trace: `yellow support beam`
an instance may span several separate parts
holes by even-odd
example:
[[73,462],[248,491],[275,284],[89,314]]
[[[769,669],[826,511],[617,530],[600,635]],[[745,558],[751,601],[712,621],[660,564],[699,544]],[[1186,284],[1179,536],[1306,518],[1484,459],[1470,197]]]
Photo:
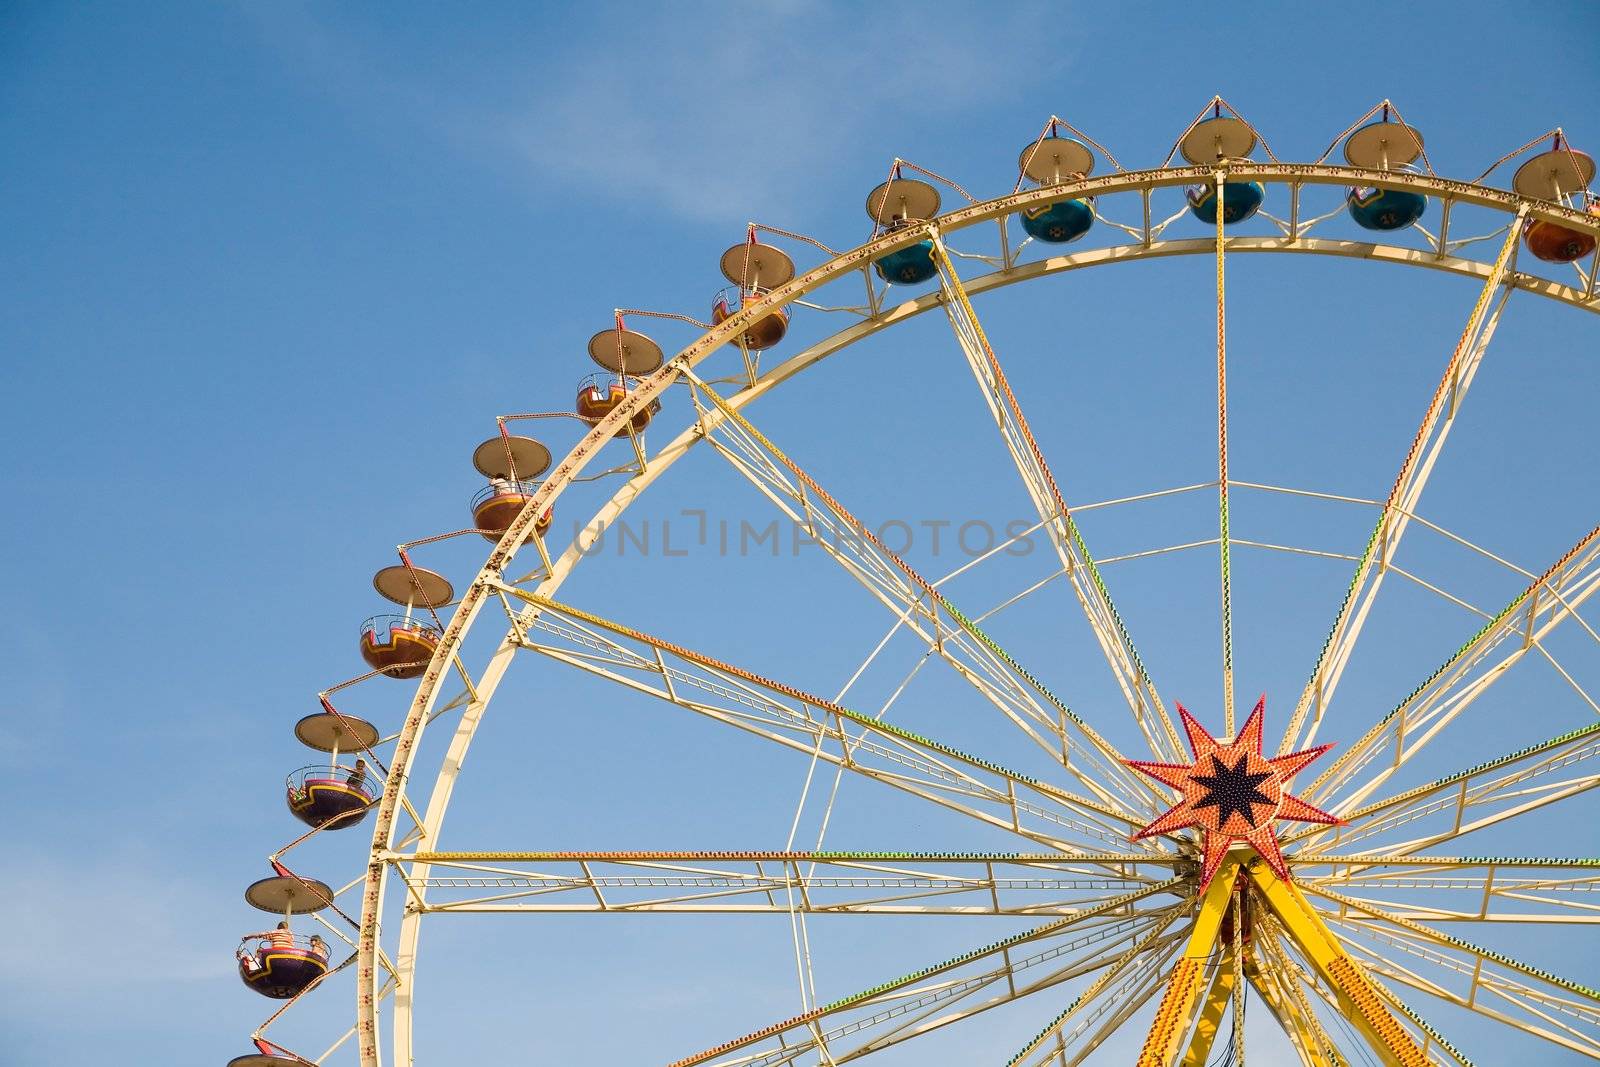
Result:
[[1182,1061],[1183,1067],[1204,1067],[1224,1018],[1229,1009],[1235,985],[1235,967],[1231,948],[1215,969],[1215,975],[1202,1003],[1200,1015],[1195,1025],[1188,1049]]
[[[1386,1067],[1429,1067],[1429,1060],[1399,1020],[1388,1009],[1380,992],[1369,982],[1292,882],[1280,880],[1252,848],[1235,848],[1224,859],[1204,893],[1185,950],[1173,968],[1166,989],[1136,1063],[1137,1067],[1193,1067],[1204,1064],[1239,981],[1232,954],[1236,949],[1221,942],[1223,922],[1233,904],[1238,880],[1244,876],[1298,947],[1302,955],[1333,992],[1342,1011]],[[1319,1063],[1327,1061],[1320,1048],[1310,1052]],[[1300,1013],[1289,1009],[1289,1019]]]
[[1200,1002],[1208,961],[1217,955],[1222,922],[1230,907],[1234,886],[1241,872],[1240,851],[1224,858],[1206,890],[1183,954],[1174,966],[1144,1046],[1136,1062],[1137,1067],[1170,1067],[1190,1029]]
[[1265,863],[1250,863],[1247,868],[1248,877],[1309,962],[1334,992],[1343,1013],[1355,1026],[1386,1067],[1428,1067],[1429,1060],[1384,1003],[1383,999],[1345,952],[1294,884],[1279,879]]

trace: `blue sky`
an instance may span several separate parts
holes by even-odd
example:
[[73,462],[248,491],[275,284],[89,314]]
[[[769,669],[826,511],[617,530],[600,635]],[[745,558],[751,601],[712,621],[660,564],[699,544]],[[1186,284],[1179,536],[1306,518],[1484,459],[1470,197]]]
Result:
[[[262,921],[238,897],[296,825],[280,804],[279,777],[305,760],[288,730],[321,688],[358,672],[356,625],[380,608],[367,583],[398,542],[461,526],[476,480],[467,458],[501,413],[565,407],[588,364],[582,346],[619,305],[705,315],[721,254],[751,218],[848,248],[866,235],[860,202],[897,154],[954,178],[982,197],[1010,190],[1016,154],[1053,111],[1084,127],[1130,167],[1155,165],[1195,112],[1218,91],[1261,128],[1280,158],[1304,160],[1385,95],[1425,132],[1435,168],[1461,178],[1556,123],[1582,148],[1599,144],[1600,9],[1589,3],[1258,10],[1256,19],[1194,5],[1011,5],[1002,13],[935,4],[587,5],[581,12],[529,5],[18,4],[0,8],[0,268],[0,437],[11,680],[0,703],[15,963],[0,971],[0,1063],[73,1063],[112,1046],[175,1062],[225,1062],[268,1009],[230,971],[233,940]],[[506,1052],[505,1026],[528,1025],[526,1059],[655,1063],[795,1010],[786,923],[584,921],[439,927],[418,1036],[426,1062],[467,1062]],[[1230,271],[1237,476],[1370,497],[1384,495],[1476,288],[1432,273],[1264,256]],[[508,691],[509,712],[475,750],[447,836],[453,847],[777,847],[786,833],[804,767],[533,662]],[[996,293],[979,307],[1074,504],[1214,477],[1210,263],[1197,260],[1121,266]],[[947,329],[929,316],[826,363],[751,414],[862,513],[911,522],[1027,514]],[[1592,414],[1597,323],[1581,312],[1518,297],[1423,506],[1427,515],[1536,571],[1596,523]],[[816,690],[836,691],[884,625],[820,555],[731,558],[608,555],[579,569],[569,597]],[[1238,564],[1240,690],[1290,707],[1349,574],[1256,555]],[[1197,556],[1113,575],[1113,589],[1166,693],[1206,716],[1217,713],[1214,559]],[[1346,740],[1399,698],[1476,627],[1468,616],[1396,588],[1351,679]],[[841,994],[1001,935],[964,919],[945,928],[829,929],[819,981]],[[1448,754],[1464,765],[1582,722],[1589,712],[1547,676],[1518,682]],[[996,624],[1024,659],[1055,664],[1078,707],[1109,699],[1060,598]],[[766,520],[750,489],[704,455],[675,470],[637,508],[638,521],[682,521],[682,508]],[[829,843],[853,847],[959,847],[948,828],[859,786]],[[1200,501],[1187,511],[1107,513],[1085,529],[1106,555],[1210,534]],[[1297,544],[1357,551],[1366,518],[1253,504],[1238,519]],[[1437,544],[1417,547],[1416,566],[1487,606],[1506,601],[1515,585]],[[306,849],[304,868],[337,883],[357,872],[365,830]],[[357,714],[397,724],[405,687],[381,679],[350,699]],[[1040,554],[964,588],[985,606],[1040,574]],[[945,1054],[1006,1056],[1034,1017],[1020,1016]],[[465,584],[487,546],[461,542],[426,558]],[[307,1035],[349,1018],[348,984],[308,1009]],[[1546,852],[1594,851],[1563,828],[1596,812],[1576,801],[1571,821],[1536,831]],[[1551,963],[1592,974],[1595,955],[1528,935]],[[945,725],[972,749],[1013,744],[953,715]],[[557,534],[599,503],[599,487],[564,497]],[[1571,644],[1573,671],[1600,684],[1594,646]],[[959,562],[921,542],[908,555],[938,574]],[[662,417],[677,430],[690,408],[675,394]],[[796,338],[821,336],[828,323],[799,316]],[[646,326],[671,350],[692,333]]]

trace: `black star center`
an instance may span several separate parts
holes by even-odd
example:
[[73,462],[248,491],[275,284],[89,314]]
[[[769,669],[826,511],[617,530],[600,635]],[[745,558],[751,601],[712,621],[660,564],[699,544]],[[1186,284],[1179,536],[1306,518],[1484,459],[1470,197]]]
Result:
[[1257,825],[1253,810],[1255,804],[1272,805],[1271,799],[1259,791],[1258,786],[1272,776],[1270,772],[1250,773],[1245,772],[1249,757],[1247,753],[1241,753],[1233,767],[1229,768],[1213,753],[1212,760],[1215,773],[1211,775],[1194,775],[1193,780],[1203,785],[1207,790],[1206,795],[1195,803],[1195,807],[1212,806],[1218,808],[1218,828],[1224,826],[1232,813],[1239,813],[1252,829]]

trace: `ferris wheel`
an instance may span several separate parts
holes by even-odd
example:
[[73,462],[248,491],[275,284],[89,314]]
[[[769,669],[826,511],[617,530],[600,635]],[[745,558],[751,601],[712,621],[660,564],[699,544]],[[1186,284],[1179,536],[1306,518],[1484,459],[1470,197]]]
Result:
[[[1033,1067],[1099,1062],[1134,1030],[1139,1067],[1246,1063],[1244,1007],[1259,1004],[1306,1066],[1503,1063],[1504,1047],[1453,1042],[1441,1011],[1558,1057],[1600,1059],[1600,990],[1594,988],[1600,857],[1476,854],[1472,843],[1522,826],[1560,824],[1573,799],[1600,784],[1600,707],[1566,659],[1600,660],[1600,635],[1581,609],[1600,588],[1600,526],[1575,532],[1557,558],[1523,568],[1426,516],[1420,501],[1513,295],[1600,313],[1600,199],[1589,192],[1596,164],[1555,129],[1508,153],[1470,182],[1434,174],[1420,131],[1383,100],[1306,163],[1280,161],[1253,125],[1218,96],[1186,127],[1159,166],[1129,170],[1097,141],[1057,116],[1021,146],[1014,188],[990,200],[901,158],[867,197],[868,241],[847,251],[757,222],[725,254],[710,318],[623,308],[587,345],[594,364],[569,411],[506,414],[470,458],[482,480],[467,528],[422,536],[373,578],[374,592],[396,608],[361,625],[365,675],[328,687],[294,733],[317,757],[287,777],[285,802],[303,828],[244,895],[276,925],[242,939],[236,958],[244,985],[281,1003],[230,1067],[414,1063],[420,929],[441,913],[558,924],[575,914],[783,916],[798,975],[798,1011],[658,1055],[673,1067],[838,1064],[913,1049],[1006,1005],[1033,1004],[1043,1014],[992,1060]],[[702,849],[538,851],[521,844],[448,852],[439,837],[468,749],[511,671],[574,672],[657,704],[668,718],[786,751],[807,774],[799,805],[828,818],[827,778],[862,781],[1010,844],[1010,850],[965,851],[969,837],[853,852],[778,840],[765,850]],[[1038,774],[936,736],[904,702],[871,707],[745,667],[728,654],[645,626],[561,590],[606,529],[685,456],[725,465],[863,595],[839,609],[874,614],[891,635],[862,653],[860,675],[900,639],[982,706],[989,729],[1048,767]],[[1467,299],[1392,481],[1367,498],[1255,481],[1229,466],[1227,275],[1236,255],[1309,254],[1432,269],[1459,279]],[[1216,343],[1216,477],[1099,502],[1074,500],[1072,468],[1047,458],[974,298],[1024,282],[1125,261],[1187,256],[1215,267]],[[763,426],[762,408],[811,367],[925,314],[946,320],[1032,512],[1028,526],[965,563],[959,600],[949,574],[926,574],[884,535],[871,500],[846,499],[800,461],[807,447]],[[1235,700],[1233,562],[1241,551],[1338,560],[1349,578],[1298,692]],[[1137,618],[1119,611],[1113,568],[1178,556],[1212,575],[1219,593],[1221,701],[1184,707],[1156,689],[1163,667],[1140,656]],[[1402,583],[1462,607],[1459,647],[1442,662],[1424,662],[1380,715],[1363,717],[1334,698],[1382,590]],[[836,914],[1009,919],[1002,936],[950,957],[891,961],[869,987],[819,991],[807,931]],[[1012,604],[1049,593],[1083,619],[1118,699],[1089,708],[1046,663],[1012,652],[995,635]],[[1564,730],[1511,752],[1479,752],[1473,717],[1522,662],[1544,660],[1569,683]],[[1217,516],[1214,536],[1115,555],[1089,543],[1083,516],[1177,496],[1207,500]],[[1341,551],[1264,542],[1233,514],[1241,498],[1268,497],[1359,509],[1366,539]],[[1505,604],[1471,605],[1395,559],[1420,533],[1514,575],[1519,592]],[[313,1048],[284,1037],[286,1012],[353,979],[354,1020]],[[1051,563],[1050,582],[982,602],[983,576],[1022,537],[1036,537]],[[1591,974],[1567,973],[1473,935],[1534,926],[1559,928],[1568,960],[1588,958]],[[326,833],[351,840],[352,877],[294,870],[292,850]],[[493,543],[477,574],[448,576],[418,557],[454,538]],[[411,695],[381,727],[343,709],[355,686]],[[655,319],[695,337],[673,356],[638,328]],[[560,459],[525,427],[574,427],[581,434]],[[564,544],[553,518],[562,510],[594,510]],[[796,345],[801,319],[845,326]],[[355,826],[372,830],[363,867],[354,857]]]

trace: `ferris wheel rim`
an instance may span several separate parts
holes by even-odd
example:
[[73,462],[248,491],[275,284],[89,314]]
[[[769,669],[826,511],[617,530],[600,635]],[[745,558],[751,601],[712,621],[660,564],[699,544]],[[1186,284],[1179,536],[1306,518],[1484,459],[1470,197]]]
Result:
[[[964,207],[924,224],[910,226],[833,257],[711,329],[668,360],[574,446],[494,548],[460,603],[418,688],[396,742],[395,783],[408,779],[416,740],[438,696],[439,682],[486,601],[485,576],[499,573],[525,543],[525,528],[578,476],[600,447],[640,409],[710,354],[733,343],[754,320],[925,236],[933,228],[945,234],[1011,215],[1029,204],[1077,196],[1149,191],[1211,179],[1218,168],[1201,166],[1122,172],[1027,191]],[[1412,190],[1448,200],[1542,219],[1600,236],[1600,219],[1553,203],[1531,200],[1503,190],[1421,174],[1321,165],[1238,162],[1226,166],[1228,177],[1321,185],[1369,185]],[[375,1030],[376,977],[373,955],[385,884],[393,875],[385,854],[393,845],[393,824],[399,793],[386,790],[379,802],[362,911],[358,973],[358,1028],[363,1066],[382,1063]],[[1474,260],[1383,244],[1302,237],[1290,248],[1277,238],[1233,237],[1228,240],[1229,250],[1326,255],[1428,267],[1466,276],[1483,276],[1483,265]],[[976,293],[1083,267],[1211,251],[1209,238],[1127,245],[1034,261],[969,280],[968,288]],[[942,304],[937,290],[888,308],[821,341],[770,369],[739,396],[748,404],[848,345]],[[648,481],[636,488],[630,482],[600,506],[597,517],[623,500],[619,513],[694,445],[690,439],[679,452],[671,451],[695,430],[692,424],[651,461]],[[1600,302],[1576,288],[1517,273],[1505,283],[1589,311],[1600,311]],[[555,562],[540,589],[560,587],[582,556],[574,542]],[[423,823],[435,833],[448,807],[448,792],[434,820],[432,797]],[[406,911],[401,930],[420,930],[420,912]],[[415,953],[402,951],[408,977],[414,976]],[[512,656],[504,641],[495,658]],[[407,1016],[414,977],[406,985]]]

